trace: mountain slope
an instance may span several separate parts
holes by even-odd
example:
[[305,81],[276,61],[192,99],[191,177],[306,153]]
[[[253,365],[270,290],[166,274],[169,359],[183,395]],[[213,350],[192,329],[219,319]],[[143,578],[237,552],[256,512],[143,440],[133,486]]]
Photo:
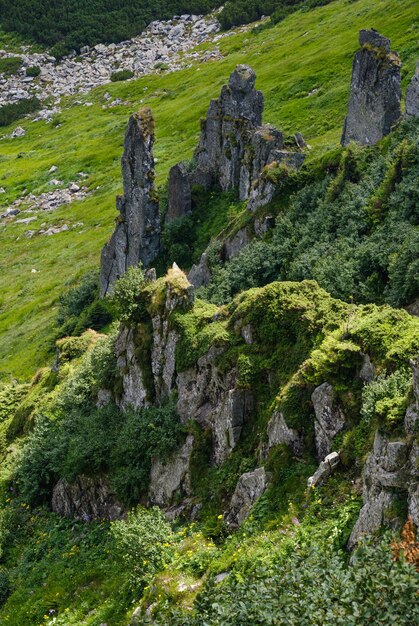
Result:
[[[0,232],[1,300],[0,330],[2,337],[0,357],[2,374],[26,376],[43,363],[50,351],[58,298],[65,284],[74,281],[87,270],[97,267],[100,249],[112,230],[115,195],[120,190],[120,165],[123,131],[129,114],[141,104],[151,106],[156,119],[157,142],[155,149],[158,183],[164,182],[170,166],[180,159],[190,159],[199,134],[199,120],[205,112],[210,98],[215,96],[236,63],[245,62],[253,66],[258,76],[257,86],[265,92],[265,119],[288,132],[301,131],[313,148],[313,156],[337,146],[346,110],[353,52],[357,49],[358,30],[366,25],[373,26],[390,37],[405,64],[403,69],[404,85],[413,72],[418,53],[415,25],[417,18],[416,3],[406,0],[397,3],[381,0],[373,5],[366,0],[353,3],[342,0],[327,6],[291,16],[271,29],[235,35],[221,40],[218,45],[225,58],[171,74],[160,74],[124,84],[113,84],[84,96],[64,101],[62,110],[52,123],[22,121],[27,132],[23,138],[1,140],[0,180],[6,191],[0,198],[4,208],[26,190],[37,194],[50,189],[47,181],[56,176],[65,183],[76,180],[79,171],[89,174],[86,182],[91,193],[84,201],[59,208],[38,218],[35,228],[69,224],[69,230],[50,237],[37,235],[29,239],[24,234],[35,225],[2,223]],[[130,104],[103,109],[105,92]],[[59,167],[55,175],[47,174],[52,165]],[[94,103],[88,107],[76,104],[76,100]],[[4,130],[8,135],[14,127]]]

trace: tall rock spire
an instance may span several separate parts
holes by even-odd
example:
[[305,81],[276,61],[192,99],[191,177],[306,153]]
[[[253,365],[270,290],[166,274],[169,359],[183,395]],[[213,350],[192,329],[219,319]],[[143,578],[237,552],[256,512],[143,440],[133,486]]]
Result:
[[419,117],[419,62],[418,62],[415,73],[410,82],[407,88],[406,93],[406,113],[411,116]]
[[154,182],[155,175],[152,149],[154,142],[154,120],[150,109],[145,108],[130,117],[126,131],[122,161],[123,196],[117,196],[117,207],[120,213],[116,221],[116,228],[110,240],[103,248],[101,258],[100,292],[102,297],[111,292],[114,281],[125,273],[128,267],[136,265],[140,262],[147,268],[158,256],[160,241],[160,217]]
[[362,48],[355,54],[353,66],[348,112],[345,122],[341,142],[345,147],[351,140],[363,145],[373,145],[390,132],[393,125],[401,118],[401,89],[400,72],[401,62],[396,53],[390,51],[391,41],[374,30],[360,30],[359,42]]

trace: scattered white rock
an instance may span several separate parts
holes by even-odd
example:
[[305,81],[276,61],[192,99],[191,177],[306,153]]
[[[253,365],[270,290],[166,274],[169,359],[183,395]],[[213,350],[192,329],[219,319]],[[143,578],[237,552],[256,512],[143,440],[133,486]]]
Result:
[[11,133],[10,137],[13,138],[19,138],[25,136],[26,132],[22,127],[18,127]]
[[58,169],[58,167],[54,165],[49,169],[49,173],[52,174],[50,173],[55,173]]

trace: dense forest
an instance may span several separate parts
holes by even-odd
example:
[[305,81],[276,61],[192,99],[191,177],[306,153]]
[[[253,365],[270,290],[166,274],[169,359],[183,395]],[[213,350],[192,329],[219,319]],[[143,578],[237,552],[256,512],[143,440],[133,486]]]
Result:
[[[73,49],[78,49],[85,45],[92,45],[102,42],[116,42],[133,37],[140,32],[152,21],[158,19],[168,19],[177,14],[193,13],[198,14],[207,13],[221,4],[220,0],[171,0],[165,1],[137,0],[93,0],[87,3],[82,0],[56,0],[52,2],[44,0],[0,0],[0,25],[8,31],[16,31],[42,44],[54,47],[53,53],[57,56],[61,56]],[[328,3],[332,0],[228,0],[220,14],[220,22],[223,29],[257,20],[263,16],[272,15],[272,19],[275,23],[297,9],[308,9]]]

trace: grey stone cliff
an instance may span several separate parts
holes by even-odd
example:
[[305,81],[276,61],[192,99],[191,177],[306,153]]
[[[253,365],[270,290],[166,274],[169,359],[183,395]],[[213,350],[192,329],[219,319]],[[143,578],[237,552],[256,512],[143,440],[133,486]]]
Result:
[[391,527],[396,527],[404,521],[397,516],[397,504],[403,502],[407,503],[407,510],[415,525],[419,528],[419,470],[418,466],[419,446],[416,439],[419,432],[419,357],[411,362],[413,377],[413,386],[415,402],[407,409],[404,424],[405,436],[392,441],[378,430],[375,435],[373,451],[368,458],[363,469],[363,499],[364,503],[347,545],[351,550],[364,535],[369,535],[379,530],[382,526]]
[[243,474],[239,479],[234,493],[232,497],[229,510],[225,518],[227,524],[232,528],[236,528],[242,524],[249,515],[252,507],[255,502],[263,493],[267,486],[267,476],[264,468],[260,467],[250,472]]
[[415,117],[419,117],[419,62],[418,64],[415,73],[410,82],[407,88],[406,93],[406,114]]
[[373,145],[389,133],[391,129],[401,116],[401,82],[400,73],[401,63],[398,55],[390,50],[390,40],[373,30],[360,30],[359,41],[361,48],[354,56],[348,111],[344,125],[341,143],[345,146],[354,141],[362,145]]
[[191,212],[191,185],[188,171],[184,163],[181,162],[171,168],[169,173],[168,188],[168,210],[165,219],[166,223],[169,223],[173,220],[188,214]]
[[60,479],[54,488],[52,496],[52,510],[56,513],[63,516],[84,521],[90,521],[94,519],[105,519],[114,520],[122,517],[124,513],[124,508],[112,491],[105,477],[96,477],[78,476],[74,483],[69,484],[64,479]]
[[110,240],[103,248],[101,259],[100,290],[102,297],[111,292],[114,281],[125,273],[128,267],[137,265],[141,262],[144,267],[149,267],[159,253],[160,239],[160,222],[159,209],[154,182],[154,160],[152,150],[154,139],[154,122],[150,109],[146,108],[131,116],[126,131],[122,161],[122,170],[124,195],[117,198],[117,207],[120,213],[116,221],[116,228]]
[[336,399],[335,393],[332,386],[328,383],[324,383],[315,389],[311,397],[315,412],[315,440],[318,460],[322,461],[331,451],[333,439],[343,428],[345,424],[345,417]]

